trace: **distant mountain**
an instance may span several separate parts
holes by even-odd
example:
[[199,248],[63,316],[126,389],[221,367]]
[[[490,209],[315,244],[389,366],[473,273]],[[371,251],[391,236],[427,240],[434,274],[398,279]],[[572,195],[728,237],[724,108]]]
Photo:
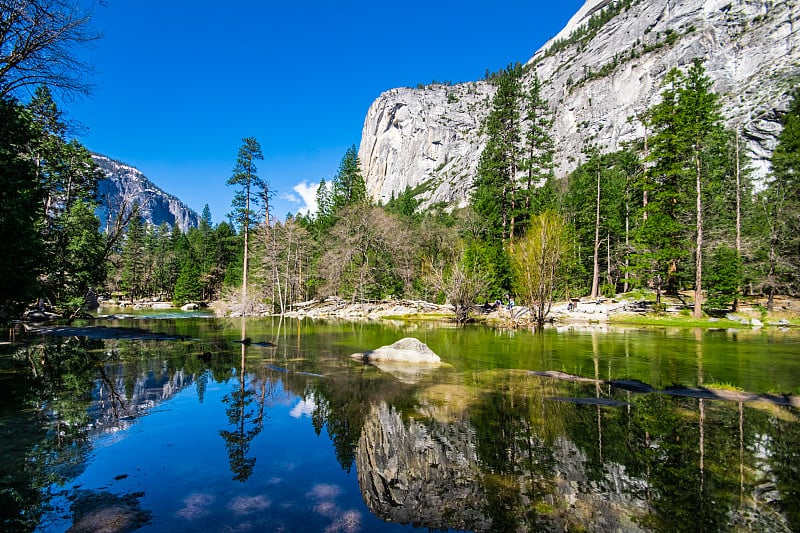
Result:
[[[626,143],[645,138],[644,128],[638,119],[659,100],[665,75],[673,67],[687,67],[696,58],[704,58],[706,73],[714,82],[713,90],[719,94],[729,128],[739,128],[758,184],[763,185],[769,173],[771,155],[782,127],[780,122],[800,77],[800,2],[796,0],[588,0],[559,34],[545,44],[528,62],[523,81],[527,89],[535,72],[543,83],[542,96],[550,102],[554,121],[550,132],[555,143],[556,177],[565,177],[581,163],[582,148],[592,144],[605,153],[621,149]],[[452,205],[466,205],[487,137],[480,126],[491,108],[495,87],[487,81],[475,81],[450,86],[432,85],[419,89],[397,88],[385,92],[372,104],[365,119],[359,153],[365,184],[372,200],[385,202],[409,189],[414,192],[424,207],[443,202]]]
[[199,221],[198,214],[174,196],[165,192],[148,179],[142,172],[134,167],[99,154],[92,154],[93,161],[102,169],[105,177],[98,185],[99,206],[97,214],[101,221],[103,229],[114,221],[119,211],[123,206],[128,207],[138,201],[141,216],[148,224],[159,225],[165,222],[172,227],[176,224],[185,232],[191,227],[198,227]]

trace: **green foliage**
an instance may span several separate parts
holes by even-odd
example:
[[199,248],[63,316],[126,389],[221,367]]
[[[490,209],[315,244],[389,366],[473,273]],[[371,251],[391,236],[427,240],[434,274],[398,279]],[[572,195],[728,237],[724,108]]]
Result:
[[66,242],[62,258],[62,264],[64,269],[62,282],[63,298],[83,297],[89,289],[96,289],[105,281],[105,271],[103,267],[103,262],[105,258],[105,239],[99,232],[100,221],[95,214],[93,205],[83,200],[78,200],[71,205],[63,218],[63,230]]
[[257,224],[258,205],[260,198],[258,193],[266,187],[264,181],[258,177],[257,171],[256,160],[263,160],[263,155],[260,145],[256,139],[252,137],[242,139],[242,145],[239,149],[236,162],[230,177],[227,181],[226,185],[234,185],[239,187],[236,192],[232,204],[233,210],[230,214],[231,219],[246,232],[248,228]]
[[[697,247],[703,247],[702,217],[709,190],[722,181],[730,182],[730,177],[712,171],[716,153],[721,150],[726,138],[723,134],[718,96],[710,91],[711,83],[699,61],[695,61],[686,74],[677,69],[672,69],[665,78],[661,102],[650,110],[646,125],[653,133],[649,143],[650,149],[647,159],[651,164],[642,187],[648,196],[648,205],[642,205],[642,222],[636,235],[636,255],[635,262],[640,277],[659,288],[665,283],[668,292],[675,295],[686,282],[691,271],[681,266],[699,264],[697,253],[693,257],[689,251],[693,240]],[[694,284],[700,285],[699,271]]]
[[[592,286],[593,259],[596,233],[602,241],[597,251],[600,268],[605,274],[606,284],[615,287],[624,275],[624,261],[628,254],[626,229],[635,225],[642,195],[634,194],[634,181],[642,171],[642,165],[637,154],[630,149],[602,155],[595,149],[589,149],[586,155],[588,159],[567,177],[567,187],[562,202],[564,215],[574,228],[577,244],[572,250],[574,261],[579,265],[574,274],[586,276],[575,280],[577,286],[588,287]],[[600,185],[599,226],[597,228],[597,196],[598,180]]]
[[415,190],[408,187],[395,198],[394,194],[385,207],[387,211],[409,220],[419,220],[422,215],[416,211],[421,202],[415,196]]
[[708,268],[705,272],[705,278],[708,295],[706,306],[711,309],[721,309],[728,308],[740,294],[740,288],[742,284],[742,262],[736,250],[728,246],[721,244],[714,249],[709,262]]
[[488,301],[493,301],[501,297],[512,289],[512,275],[510,259],[506,250],[502,245],[501,241],[472,240],[467,242],[464,253],[464,262],[468,272],[479,274],[485,282],[485,286],[479,297]]
[[800,199],[800,136],[800,90],[795,90],[788,112],[781,118],[784,128],[778,138],[778,143],[772,155],[773,176],[766,189],[758,195],[758,209],[756,219],[752,229],[760,245],[756,251],[756,263],[753,275],[757,286],[763,293],[768,295],[768,307],[772,307],[775,294],[782,292],[796,294],[800,289]]
[[515,209],[516,177],[520,162],[519,146],[522,134],[520,120],[519,103],[522,96],[520,77],[520,69],[510,66],[497,81],[497,91],[493,99],[492,108],[483,126],[488,137],[486,146],[480,157],[477,175],[474,181],[471,202],[476,213],[486,220],[487,233],[483,238],[504,240],[510,236],[511,224]]
[[90,152],[78,142],[66,138],[67,127],[48,87],[39,85],[27,107],[35,126],[35,136],[28,147],[29,153],[36,166],[37,177],[44,194],[42,216],[38,224],[41,231],[48,268],[41,279],[43,293],[55,304],[65,303],[84,295],[87,289],[103,281],[105,242],[99,231],[99,222],[93,213],[96,203],[96,191],[100,172],[92,160]]
[[41,235],[36,229],[43,212],[43,192],[37,181],[35,166],[23,154],[35,134],[30,122],[20,106],[8,100],[0,99],[0,324],[10,320],[29,302],[35,298],[38,287],[37,276],[44,266],[42,262],[43,250]]
[[184,262],[174,286],[173,301],[177,306],[181,306],[187,303],[199,301],[203,299],[203,286],[201,282],[201,275],[202,271],[199,264],[191,257]]
[[132,215],[128,226],[122,251],[122,258],[123,266],[121,282],[121,288],[126,291],[131,299],[141,298],[145,292],[145,270],[146,266],[145,257],[145,229],[144,222],[139,213],[139,206],[135,203],[132,207]]
[[532,315],[539,327],[543,326],[545,320],[548,315],[558,288],[558,283],[563,271],[563,259],[568,254],[570,240],[566,222],[560,214],[548,211],[532,218],[531,223],[525,236],[513,242],[508,246],[515,286],[524,303],[531,308]]
[[344,208],[352,205],[367,204],[367,196],[365,183],[360,171],[360,163],[355,145],[352,145],[346,152],[340,163],[338,171],[333,180],[332,203],[333,211],[337,212]]

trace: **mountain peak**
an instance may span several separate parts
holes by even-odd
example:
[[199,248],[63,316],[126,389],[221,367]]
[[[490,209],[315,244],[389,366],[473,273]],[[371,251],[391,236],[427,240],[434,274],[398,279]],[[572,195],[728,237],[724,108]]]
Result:
[[102,171],[105,177],[98,185],[98,194],[100,205],[97,210],[103,229],[112,224],[121,209],[126,209],[137,202],[140,208],[140,214],[146,223],[157,226],[166,223],[171,227],[177,225],[184,233],[191,227],[198,227],[199,221],[198,214],[176,197],[162,190],[146,177],[139,169],[101,154],[93,153],[92,158]]

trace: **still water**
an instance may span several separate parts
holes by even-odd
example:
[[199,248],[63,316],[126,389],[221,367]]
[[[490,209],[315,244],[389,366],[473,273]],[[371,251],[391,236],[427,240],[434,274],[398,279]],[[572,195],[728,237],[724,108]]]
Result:
[[[653,531],[800,531],[800,411],[785,404],[783,393],[800,394],[800,332],[770,328],[757,332],[664,329],[548,330],[539,333],[425,325],[226,319],[166,316],[104,321],[102,327],[34,336],[0,347],[0,506],[3,531],[289,531],[349,532],[434,530],[471,531]],[[438,367],[370,366],[352,360],[348,355],[392,343],[404,337],[418,337],[447,363]],[[688,397],[671,387],[698,388],[712,383],[762,395],[762,401],[738,402],[712,396]],[[538,375],[534,371],[553,371],[592,380],[581,381]],[[245,336],[253,341],[247,345],[235,342]]]

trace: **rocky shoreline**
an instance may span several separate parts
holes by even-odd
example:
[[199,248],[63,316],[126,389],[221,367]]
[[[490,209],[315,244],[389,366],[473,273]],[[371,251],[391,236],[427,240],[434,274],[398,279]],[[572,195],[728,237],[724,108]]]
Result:
[[[376,301],[354,301],[337,297],[328,297],[293,304],[283,316],[295,318],[357,320],[385,320],[390,319],[413,320],[452,321],[455,315],[454,306],[447,304],[441,305],[419,300],[399,299]],[[616,321],[635,321],[653,314],[653,302],[639,299],[591,298],[574,298],[568,301],[554,302],[547,322],[556,326],[574,324],[606,324]],[[779,302],[776,318],[762,321],[763,315],[757,301],[741,306],[737,313],[729,313],[723,317],[704,319],[712,323],[726,321],[743,326],[756,328],[764,326],[789,326],[790,322],[787,317],[799,317],[800,303],[786,299]],[[504,305],[496,306],[488,304],[475,306],[471,315],[473,321],[502,326],[524,326],[531,322],[530,310],[524,306],[515,306],[510,309]],[[658,315],[666,319],[692,318],[686,315],[689,308],[686,303],[677,298],[663,297],[665,309]],[[214,302],[208,306],[219,316],[235,317],[242,316],[242,306],[223,302]],[[249,311],[249,316],[270,316],[275,315],[265,304]]]

